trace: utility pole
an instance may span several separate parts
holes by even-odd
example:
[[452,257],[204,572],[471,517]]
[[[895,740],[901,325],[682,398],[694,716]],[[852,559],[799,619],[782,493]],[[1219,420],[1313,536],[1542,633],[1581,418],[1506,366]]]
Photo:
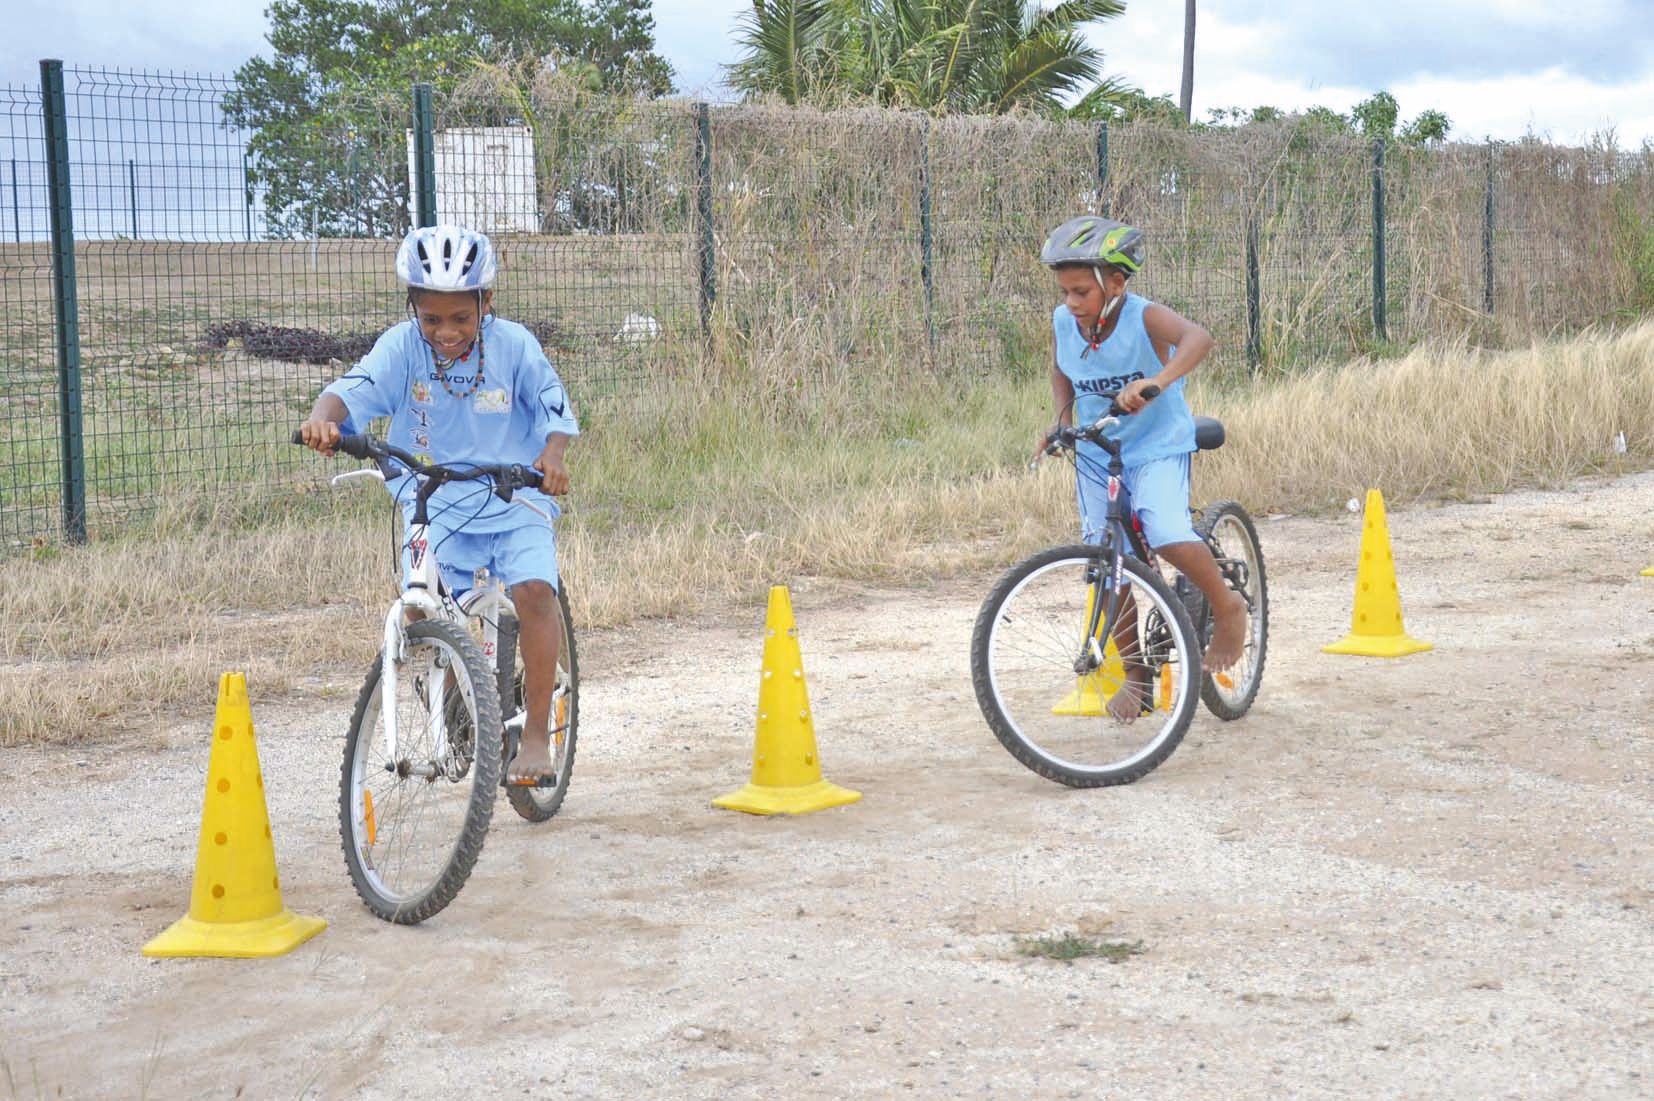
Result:
[[1185,21],[1180,106],[1186,125],[1192,121],[1192,100],[1195,30],[1196,18],[1196,0],[1185,0]]

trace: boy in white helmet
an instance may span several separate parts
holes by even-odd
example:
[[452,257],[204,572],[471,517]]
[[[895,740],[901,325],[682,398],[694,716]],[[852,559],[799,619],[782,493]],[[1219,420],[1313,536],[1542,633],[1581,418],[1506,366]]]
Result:
[[[385,441],[438,463],[524,463],[544,475],[539,489],[517,490],[554,518],[559,509],[549,495],[566,493],[571,485],[564,452],[579,427],[560,379],[531,332],[490,312],[497,264],[487,236],[455,225],[438,225],[409,232],[396,255],[397,273],[408,289],[409,319],[387,330],[356,366],[322,390],[300,431],[305,445],[328,455],[338,446],[342,423],[362,427],[375,418],[390,417]],[[484,566],[507,583],[519,618],[526,715],[519,751],[507,769],[506,783],[531,785],[553,779],[548,726],[558,653],[557,568],[553,527],[533,511],[503,502],[466,482],[443,485],[430,500],[430,542],[451,592],[471,588],[476,569]],[[411,516],[412,492],[400,477],[386,483]]]
[[[1209,673],[1234,665],[1243,652],[1247,617],[1246,600],[1228,586],[1210,550],[1192,528],[1189,509],[1189,456],[1195,449],[1195,425],[1183,393],[1183,379],[1201,363],[1214,344],[1209,331],[1164,306],[1127,291],[1127,278],[1143,267],[1142,231],[1111,219],[1081,215],[1053,229],[1041,249],[1041,262],[1053,270],[1062,300],[1053,312],[1054,348],[1051,383],[1059,425],[1092,424],[1108,410],[1103,394],[1119,393],[1118,404],[1129,414],[1108,435],[1120,441],[1125,483],[1149,545],[1199,588],[1213,608],[1214,630],[1202,662]],[[1108,508],[1101,483],[1081,476],[1078,487],[1084,541],[1099,542]],[[1109,701],[1109,713],[1123,722],[1134,720],[1146,695],[1146,684],[1129,684]],[[1083,443],[1096,467],[1107,462],[1099,447]],[[1143,392],[1152,385],[1159,396],[1147,400]]]

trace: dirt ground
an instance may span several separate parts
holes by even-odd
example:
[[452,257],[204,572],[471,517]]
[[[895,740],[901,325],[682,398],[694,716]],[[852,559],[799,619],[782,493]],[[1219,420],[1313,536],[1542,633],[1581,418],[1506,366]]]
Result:
[[[251,699],[286,905],[330,921],[321,935],[276,960],[150,960],[139,949],[188,908],[214,700],[119,747],[10,751],[0,785],[0,1083],[11,1097],[366,1098],[1315,1097],[1631,1098],[1654,1093],[1654,581],[1654,473],[1438,508],[1390,505],[1389,527],[1408,632],[1436,649],[1393,661],[1321,654],[1348,629],[1360,517],[1260,520],[1273,606],[1264,690],[1248,718],[1224,725],[1202,712],[1186,741],[1160,769],[1130,788],[1072,791],[1026,772],[995,742],[978,712],[968,674],[968,637],[988,576],[895,591],[798,580],[791,587],[825,777],[864,794],[861,803],[794,818],[757,818],[708,805],[748,779],[757,699],[762,607],[582,635],[582,734],[571,796],[557,819],[532,827],[501,805],[478,868],[454,904],[421,928],[389,927],[360,906],[344,870],[335,823],[339,751],[358,670],[307,701]],[[1061,932],[1141,943],[1141,955],[1066,963],[1018,954],[1017,937]]]

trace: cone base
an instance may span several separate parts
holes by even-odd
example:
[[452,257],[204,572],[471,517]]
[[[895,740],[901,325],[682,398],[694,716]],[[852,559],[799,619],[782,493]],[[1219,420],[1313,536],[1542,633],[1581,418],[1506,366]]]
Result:
[[324,919],[299,915],[284,909],[271,917],[238,922],[204,922],[189,916],[183,917],[143,947],[143,955],[155,957],[195,957],[262,958],[282,955],[321,932],[328,925]]
[[1337,642],[1322,647],[1323,653],[1381,657],[1398,657],[1433,649],[1433,644],[1414,639],[1404,634],[1386,636],[1349,634]]
[[810,784],[790,787],[776,787],[749,783],[740,789],[711,801],[715,807],[762,815],[785,814],[802,814],[856,802],[862,797],[860,793],[821,780]]
[[1123,682],[1123,672],[1119,681],[1109,685],[1101,681],[1093,674],[1079,680],[1075,688],[1052,707],[1051,714],[1055,716],[1074,717],[1100,717],[1106,714],[1107,697],[1104,692],[1111,688],[1117,691]]

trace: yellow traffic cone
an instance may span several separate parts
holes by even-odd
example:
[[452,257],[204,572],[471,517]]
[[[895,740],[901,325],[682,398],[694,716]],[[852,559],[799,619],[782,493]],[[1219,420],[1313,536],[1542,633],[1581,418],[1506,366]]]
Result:
[[1650,567],[1641,571],[1641,576],[1650,577],[1654,577],[1654,567]]
[[[1112,635],[1106,640],[1103,664],[1098,668],[1077,678],[1076,687],[1053,706],[1051,714],[1059,716],[1078,717],[1100,717],[1106,713],[1107,700],[1125,684],[1125,670]],[[1095,592],[1094,588],[1087,593],[1086,624],[1091,621]]]
[[326,928],[325,920],[293,914],[283,906],[244,674],[227,672],[221,676],[189,913],[143,947],[144,955],[168,957],[269,957],[283,954]]
[[860,793],[836,786],[822,778],[795,625],[787,588],[777,585],[770,590],[766,621],[755,745],[750,783],[712,801],[713,806],[756,814],[800,814],[859,801]]
[[1381,492],[1371,488],[1367,494],[1350,633],[1338,642],[1324,646],[1322,652],[1365,656],[1396,657],[1432,649],[1432,644],[1410,638],[1405,631],[1387,528],[1386,514]]

